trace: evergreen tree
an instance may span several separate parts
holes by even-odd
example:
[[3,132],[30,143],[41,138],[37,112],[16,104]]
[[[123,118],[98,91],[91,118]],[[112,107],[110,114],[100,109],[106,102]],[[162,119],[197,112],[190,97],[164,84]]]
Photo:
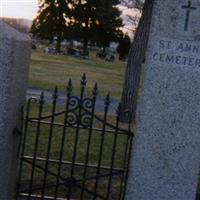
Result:
[[90,41],[95,42],[101,46],[105,47],[108,46],[111,41],[117,41],[121,36],[123,32],[119,29],[123,26],[122,21],[120,17],[121,13],[116,6],[119,2],[118,0],[80,0],[74,4],[72,14],[73,18],[72,23],[73,28],[74,26],[74,35],[79,39],[83,40],[83,51],[86,52],[87,50],[89,40]]
[[119,2],[119,0],[39,0],[39,8],[38,15],[34,21],[32,27],[31,32],[39,37],[43,39],[48,39],[52,41],[54,36],[57,36],[57,51],[60,52],[60,44],[63,37],[78,40],[83,42],[83,52],[86,53],[87,51],[89,41],[95,42],[104,47],[106,47],[111,41],[115,41],[119,39],[122,35],[122,31],[120,29],[122,26],[122,21],[120,17],[121,13],[116,6]]
[[79,1],[74,1],[74,2],[71,14],[72,16],[70,23],[70,25],[73,31],[73,35],[77,40],[81,40],[83,43],[83,51],[86,55],[89,40],[91,39],[93,35],[92,31],[95,23],[96,1],[97,0],[77,0]]
[[96,18],[98,22],[96,25],[95,30],[96,31],[95,33],[97,44],[104,47],[104,48],[109,45],[110,42],[119,41],[123,36],[121,29],[123,26],[121,17],[121,13],[118,8],[117,5],[120,3],[119,0],[99,0],[98,3],[98,8],[96,11]]
[[39,6],[38,16],[36,18],[33,22],[33,24],[31,30],[34,36],[38,35],[37,36],[43,39],[50,39],[48,40],[52,41],[55,35],[57,38],[57,43],[56,48],[58,52],[60,52],[61,42],[66,24],[66,19],[69,15],[70,11],[69,6],[69,1],[63,0],[38,0]]

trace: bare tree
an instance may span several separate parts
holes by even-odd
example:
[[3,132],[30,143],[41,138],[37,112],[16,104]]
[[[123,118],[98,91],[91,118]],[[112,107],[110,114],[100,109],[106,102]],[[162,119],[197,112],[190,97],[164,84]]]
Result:
[[126,23],[131,25],[127,27],[123,27],[125,28],[129,31],[127,32],[133,33],[133,35],[134,35],[139,23],[140,19],[138,16],[136,16],[126,15],[125,18],[125,20],[128,22]]
[[144,4],[143,0],[121,0],[121,3],[122,5],[127,7],[128,8],[136,8],[142,10],[143,6],[143,2]]

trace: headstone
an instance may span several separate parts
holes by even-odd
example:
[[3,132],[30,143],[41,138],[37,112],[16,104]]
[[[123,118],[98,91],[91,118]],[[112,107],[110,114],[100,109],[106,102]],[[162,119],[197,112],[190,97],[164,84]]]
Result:
[[23,105],[25,101],[25,96],[28,77],[28,72],[30,57],[30,41],[29,37],[25,35],[18,32],[4,23],[0,21],[0,199],[5,200],[11,200],[14,190],[16,166],[17,151],[17,147],[19,139],[19,135],[13,133],[13,130],[19,128],[20,109]]
[[143,70],[140,96],[139,96],[136,125],[136,135],[131,159],[130,170],[126,195],[126,200],[195,200],[200,162],[200,19],[200,0],[195,0],[191,1],[185,0],[155,0],[154,5],[148,47],[146,55],[146,63]]

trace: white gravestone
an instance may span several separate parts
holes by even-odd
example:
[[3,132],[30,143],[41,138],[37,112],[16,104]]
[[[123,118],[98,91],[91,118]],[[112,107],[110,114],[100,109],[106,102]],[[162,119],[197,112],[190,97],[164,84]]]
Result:
[[28,71],[30,59],[30,38],[27,36],[18,32],[4,23],[0,21],[0,200],[10,200],[14,192],[15,180],[17,149],[19,139],[18,135],[13,134],[13,130],[19,126],[20,109],[23,105],[25,101],[25,96],[28,77]]
[[200,0],[195,0],[191,1],[185,0],[155,0],[154,6],[145,66],[142,74],[141,93],[138,101],[136,138],[134,143],[126,194],[126,200],[195,200],[200,162]]

